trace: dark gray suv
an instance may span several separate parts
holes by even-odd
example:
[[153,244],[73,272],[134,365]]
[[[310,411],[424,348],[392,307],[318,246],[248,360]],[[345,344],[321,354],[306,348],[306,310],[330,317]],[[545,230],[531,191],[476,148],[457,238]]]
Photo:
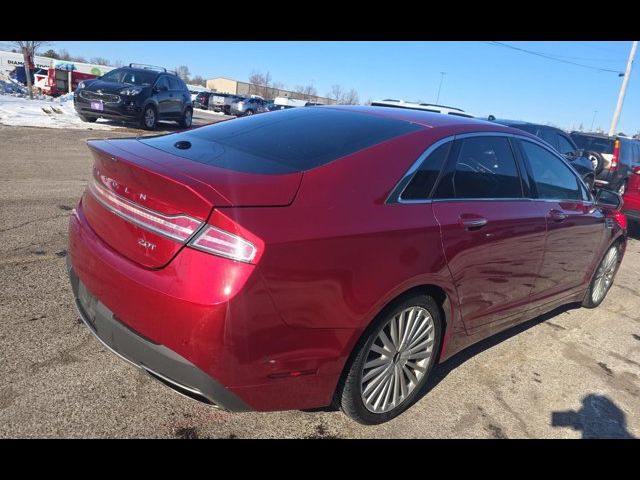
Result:
[[185,83],[175,74],[163,68],[130,63],[129,67],[117,68],[98,78],[80,82],[74,94],[74,106],[82,121],[93,122],[100,118],[135,122],[145,129],[154,130],[160,120],[176,121],[184,128],[191,128],[193,111],[190,93]]

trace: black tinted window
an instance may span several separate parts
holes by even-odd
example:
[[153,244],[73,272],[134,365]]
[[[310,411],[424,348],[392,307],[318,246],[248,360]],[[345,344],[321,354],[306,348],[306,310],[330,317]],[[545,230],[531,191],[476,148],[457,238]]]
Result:
[[517,198],[522,197],[522,189],[520,179],[515,160],[508,139],[504,137],[473,137],[462,140],[455,164],[443,177],[437,189],[436,198]]
[[568,139],[567,139],[562,135],[558,134],[558,151],[562,154],[567,155],[565,154],[570,154],[575,152],[575,149]]
[[556,141],[557,134],[552,129],[541,127],[538,136],[548,143],[554,148],[558,148]]
[[180,90],[182,89],[182,85],[180,84],[180,80],[176,77],[168,77],[170,89],[173,90]]
[[594,151],[600,153],[606,153],[610,154],[613,153],[613,140],[601,137],[594,137],[577,133],[572,133],[571,137],[579,148],[588,151]]
[[401,199],[406,200],[415,200],[428,198],[435,183],[442,167],[447,158],[452,142],[447,142],[437,148],[429,155],[425,159],[401,195]]
[[165,87],[168,89],[169,89],[169,85],[168,80],[166,76],[163,76],[159,78],[157,82],[156,87]]
[[547,199],[570,200],[584,200],[583,193],[579,185],[578,178],[562,160],[542,147],[527,141],[522,141],[523,150],[531,168],[533,177],[537,190],[539,198]]
[[[366,114],[328,109],[306,109],[300,108],[273,112],[268,115],[258,115],[229,120],[192,130],[169,135],[141,139],[140,141],[151,146],[194,161],[239,171],[254,173],[288,173],[308,170],[363,149],[404,134],[422,129],[419,125]],[[179,141],[189,141],[191,146],[187,149],[179,149],[174,146]]]

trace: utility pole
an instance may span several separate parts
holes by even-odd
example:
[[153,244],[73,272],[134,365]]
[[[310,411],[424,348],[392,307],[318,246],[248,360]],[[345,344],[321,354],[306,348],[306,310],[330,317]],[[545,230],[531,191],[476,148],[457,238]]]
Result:
[[637,49],[638,41],[633,41],[631,50],[626,68],[622,85],[620,91],[616,107],[609,132],[609,136],[613,136],[617,127],[618,122],[621,111],[624,98],[626,93],[626,89],[628,84],[632,66],[635,55]]
[[27,86],[29,94],[30,99],[33,100],[33,96],[31,80],[30,66],[31,56],[32,54],[26,46],[22,48],[24,67],[26,78]]
[[445,72],[440,72],[441,76],[441,78],[438,90],[437,98],[435,103],[438,104],[442,85],[444,76],[447,73]]

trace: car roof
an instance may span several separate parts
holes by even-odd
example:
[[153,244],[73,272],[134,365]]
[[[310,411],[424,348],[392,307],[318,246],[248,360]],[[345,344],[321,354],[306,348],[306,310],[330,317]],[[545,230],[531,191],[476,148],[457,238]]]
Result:
[[520,133],[520,131],[515,129],[481,119],[465,117],[454,115],[444,115],[440,113],[429,112],[418,110],[406,109],[373,107],[369,106],[325,105],[317,108],[327,108],[364,113],[383,117],[393,119],[405,121],[423,126],[428,128],[445,127],[465,126],[474,127],[484,127],[480,130],[487,130],[487,127],[493,127],[498,131],[507,131]]

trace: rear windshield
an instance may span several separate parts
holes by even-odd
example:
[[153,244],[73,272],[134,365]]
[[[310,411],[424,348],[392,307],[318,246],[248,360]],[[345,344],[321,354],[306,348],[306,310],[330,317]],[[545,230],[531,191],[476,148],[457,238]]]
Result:
[[574,141],[579,149],[600,153],[613,154],[614,143],[612,139],[571,133],[571,137]]
[[[139,140],[150,146],[190,160],[210,165],[248,173],[275,174],[299,172],[311,169],[400,135],[418,130],[424,127],[403,121],[388,119],[361,113],[320,108],[316,109],[289,109],[225,121],[189,131],[162,136],[143,138]],[[178,143],[182,148],[175,147],[178,142],[190,142],[186,149],[184,143]]]

